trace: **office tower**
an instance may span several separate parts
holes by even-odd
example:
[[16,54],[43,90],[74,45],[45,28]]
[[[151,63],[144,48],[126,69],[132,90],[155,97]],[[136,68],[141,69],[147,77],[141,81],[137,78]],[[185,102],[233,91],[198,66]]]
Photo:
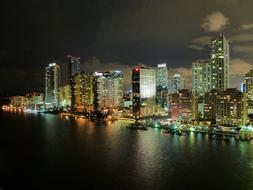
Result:
[[251,69],[247,74],[246,72],[245,77],[243,85],[243,89],[242,89],[244,93],[245,101],[245,116],[246,120],[251,119],[249,120],[253,120],[252,116],[253,114],[253,69]]
[[230,88],[224,91],[220,91],[216,89],[211,90],[211,91],[206,93],[205,96],[205,106],[204,115],[205,119],[210,120],[214,122],[219,125],[229,125],[233,126],[233,125],[237,126],[242,124],[243,122],[243,110],[244,106],[243,93],[238,90],[234,88]]
[[74,110],[81,112],[84,110],[84,105],[82,103],[82,94],[81,87],[82,89],[81,80],[81,76],[78,72],[78,74],[73,75],[74,86],[73,90],[74,88],[74,94],[73,92],[74,96],[72,102],[72,108],[74,108]]
[[225,90],[229,88],[230,78],[229,74],[230,60],[229,47],[228,42],[224,35],[220,35],[216,37],[211,39],[211,89],[216,89],[221,91]]
[[82,72],[81,74],[80,72],[81,78],[81,83],[82,89],[81,87],[82,97],[82,103],[84,106],[84,111],[89,112],[93,110],[93,102],[94,98],[93,89],[93,78],[94,80],[93,74],[89,73]]
[[93,86],[94,98],[93,102],[95,111],[112,112],[122,109],[123,105],[123,75],[121,71],[114,71],[110,72],[99,72],[101,73],[95,72],[94,75]]
[[79,73],[80,61],[80,57],[74,57],[70,55],[67,55],[68,67],[68,78],[71,90],[71,108],[74,109],[75,96],[74,91],[75,91],[74,86],[75,85],[74,82],[74,75],[78,74]]
[[184,81],[181,75],[180,74],[176,74],[169,80],[168,85],[168,90],[169,94],[176,93],[180,90],[183,89],[184,89]]
[[51,108],[56,108],[60,106],[59,101],[59,94],[60,76],[60,66],[55,63],[50,63],[45,69],[45,107],[46,109]]
[[198,94],[196,95],[202,96],[211,89],[211,71],[210,60],[198,60],[192,63],[192,89],[193,93]]
[[182,89],[178,91],[178,92],[170,94],[169,97],[169,109],[170,115],[173,120],[185,120],[189,121],[189,120],[192,116],[195,111],[195,106],[192,104],[196,102],[195,101],[194,97],[192,96],[192,92],[191,92],[187,89]]
[[137,118],[140,117],[147,116],[151,116],[156,114],[156,69],[150,68],[147,67],[143,65],[144,66],[138,66],[133,68],[132,71],[132,83],[133,103],[133,116]]
[[92,111],[93,107],[93,74],[90,74],[85,72],[81,72],[78,74],[74,75],[74,105],[75,109],[81,112],[84,111],[84,112],[88,112]]
[[247,73],[245,75],[245,92],[253,95],[253,69],[252,69]]
[[167,64],[165,63],[161,64],[159,64],[157,65],[156,76],[156,102],[158,109],[159,112],[167,112],[168,110],[168,98],[167,100],[168,94],[168,75]]
[[65,85],[59,88],[61,89],[59,89],[60,95],[60,106],[66,108],[70,107],[71,105],[71,90],[70,85]]

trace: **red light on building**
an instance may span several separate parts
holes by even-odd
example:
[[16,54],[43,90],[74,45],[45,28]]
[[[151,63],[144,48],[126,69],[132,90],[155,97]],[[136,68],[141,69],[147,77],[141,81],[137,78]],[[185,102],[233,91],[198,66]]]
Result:
[[133,68],[134,72],[138,72],[139,70],[139,68],[134,68],[134,70]]

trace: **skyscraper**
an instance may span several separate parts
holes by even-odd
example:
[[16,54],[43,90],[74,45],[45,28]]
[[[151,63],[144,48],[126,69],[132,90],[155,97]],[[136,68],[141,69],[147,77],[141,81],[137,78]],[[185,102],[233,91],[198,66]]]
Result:
[[121,71],[113,71],[111,72],[100,72],[102,73],[95,72],[94,75],[93,92],[94,90],[94,109],[97,111],[113,111],[117,109],[121,109],[123,106],[123,75]]
[[55,108],[60,106],[59,99],[59,94],[60,76],[60,66],[55,63],[50,63],[45,69],[45,105],[46,109],[51,108]]
[[197,94],[198,95],[203,96],[206,92],[210,91],[211,87],[211,71],[210,60],[206,59],[208,60],[198,60],[192,63],[192,87],[193,93]]
[[74,57],[70,55],[67,55],[68,67],[68,78],[71,90],[71,108],[74,109],[75,99],[75,95],[74,93],[75,89],[74,84],[75,86],[74,81],[74,74],[75,76],[78,72],[79,74],[80,61],[80,57]]
[[243,101],[243,93],[238,90],[239,89],[232,88],[228,88],[228,89],[224,91],[220,91],[216,89],[211,90],[211,91],[206,93],[205,97],[205,101],[204,118],[216,122],[216,124],[223,125],[235,125],[237,126],[243,124],[243,114],[244,108],[243,110],[244,105]]
[[93,81],[94,77],[93,74],[89,73],[82,72],[80,73],[81,77],[81,83],[82,99],[82,104],[84,105],[85,111],[89,111],[93,110],[93,101],[94,97],[93,88]]
[[169,94],[176,93],[180,90],[183,89],[184,89],[184,81],[181,75],[179,74],[175,74],[170,80],[169,78],[168,86],[168,90]]
[[159,64],[157,65],[156,76],[156,103],[158,107],[159,112],[160,110],[164,112],[164,111],[167,112],[168,110],[168,98],[167,100],[168,94],[168,75],[167,64],[165,63],[161,64]]
[[71,98],[70,85],[68,84],[63,86],[62,85],[59,89],[60,99],[60,106],[63,107],[70,107],[71,105]]
[[150,116],[155,115],[156,111],[156,69],[145,67],[147,66],[137,66],[132,69],[132,83],[133,103],[133,116],[137,117]]
[[252,69],[247,73],[246,73],[245,77],[245,81],[243,82],[245,82],[243,91],[245,94],[245,99],[246,103],[245,101],[246,107],[246,113],[245,113],[247,117],[251,114],[252,116],[253,112],[253,69]]
[[230,79],[229,74],[230,61],[229,46],[228,42],[224,35],[220,35],[216,37],[211,39],[211,89],[216,89],[222,91],[226,90],[229,86]]
[[253,96],[253,69],[251,69],[247,74],[246,72],[245,79],[245,89],[246,93],[251,93]]
[[79,111],[86,111],[88,112],[92,110],[93,108],[93,77],[94,79],[93,74],[83,72],[79,72],[81,73],[74,75],[74,84],[75,82],[74,89],[74,93],[75,97],[74,104],[75,109]]

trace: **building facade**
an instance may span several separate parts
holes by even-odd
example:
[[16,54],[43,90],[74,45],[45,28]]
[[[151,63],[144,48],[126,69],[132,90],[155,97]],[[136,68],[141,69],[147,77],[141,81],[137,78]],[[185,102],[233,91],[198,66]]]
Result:
[[176,93],[170,94],[169,97],[169,110],[171,118],[174,120],[188,121],[192,118],[194,109],[192,109],[196,107],[193,107],[194,100],[192,94],[192,92],[187,89],[181,89]]
[[168,75],[167,64],[165,63],[161,64],[159,64],[157,65],[156,76],[156,101],[158,112],[163,112],[167,113],[168,111]]
[[43,109],[44,105],[44,95],[43,93],[31,92],[33,93],[29,93],[24,96],[28,99],[28,109],[35,110],[39,110]]
[[80,65],[80,57],[74,57],[70,55],[67,55],[68,67],[68,80],[71,90],[71,108],[74,109],[75,107],[75,85],[74,76],[79,73]]
[[242,87],[242,92],[244,93],[245,105],[245,120],[248,122],[250,119],[252,124],[253,118],[253,69],[252,69],[247,73],[245,74],[245,78]]
[[93,90],[93,78],[94,80],[93,74],[82,72],[81,73],[74,75],[74,108],[79,111],[89,112],[93,110],[93,97],[94,99]]
[[151,116],[156,114],[156,69],[150,68],[143,65],[144,66],[138,66],[133,68],[132,71],[132,90],[133,112],[133,116],[137,118],[140,117]]
[[94,110],[107,112],[108,111],[113,112],[117,110],[122,109],[123,105],[123,75],[121,71],[113,71],[111,72],[99,72],[101,73],[96,72],[94,73],[93,86],[94,99],[93,100]]
[[10,106],[12,107],[26,109],[28,107],[29,103],[29,101],[27,97],[25,96],[14,96],[10,97]]
[[71,90],[70,85],[67,84],[67,85],[60,87],[60,106],[66,108],[70,108],[71,104]]
[[228,126],[238,125],[236,126],[243,124],[243,116],[244,104],[243,93],[238,90],[234,88],[230,88],[224,91],[219,91],[215,89],[214,89],[209,92],[205,94],[205,106],[204,115],[205,119],[210,120],[219,125],[230,125]]
[[50,63],[45,69],[45,108],[48,109],[53,108],[57,108],[60,106],[59,97],[60,78],[60,66],[55,63]]
[[211,89],[216,89],[220,91],[223,91],[229,88],[230,78],[229,74],[230,62],[230,57],[228,40],[226,39],[224,35],[220,35],[216,37],[211,39]]
[[179,74],[175,74],[170,80],[169,78],[168,85],[168,90],[169,94],[176,93],[180,90],[183,89],[184,89],[184,81],[181,75]]
[[196,95],[202,96],[207,92],[211,90],[211,67],[210,60],[206,59],[208,60],[198,60],[192,63],[192,89],[193,93],[198,94]]

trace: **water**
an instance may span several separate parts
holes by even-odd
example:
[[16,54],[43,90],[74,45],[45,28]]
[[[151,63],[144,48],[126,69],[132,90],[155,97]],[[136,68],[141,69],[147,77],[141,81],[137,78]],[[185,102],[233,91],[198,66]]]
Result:
[[104,122],[93,123],[83,119],[72,120],[52,115],[0,112],[0,187],[7,189],[15,186],[27,189],[73,189],[79,187],[90,189],[105,189],[109,187],[113,189],[209,189],[253,189],[253,142],[245,142],[213,140],[206,135],[191,133],[188,137],[162,134],[160,130],[152,129],[145,131],[137,131],[124,128],[126,123],[122,122],[108,123]]

